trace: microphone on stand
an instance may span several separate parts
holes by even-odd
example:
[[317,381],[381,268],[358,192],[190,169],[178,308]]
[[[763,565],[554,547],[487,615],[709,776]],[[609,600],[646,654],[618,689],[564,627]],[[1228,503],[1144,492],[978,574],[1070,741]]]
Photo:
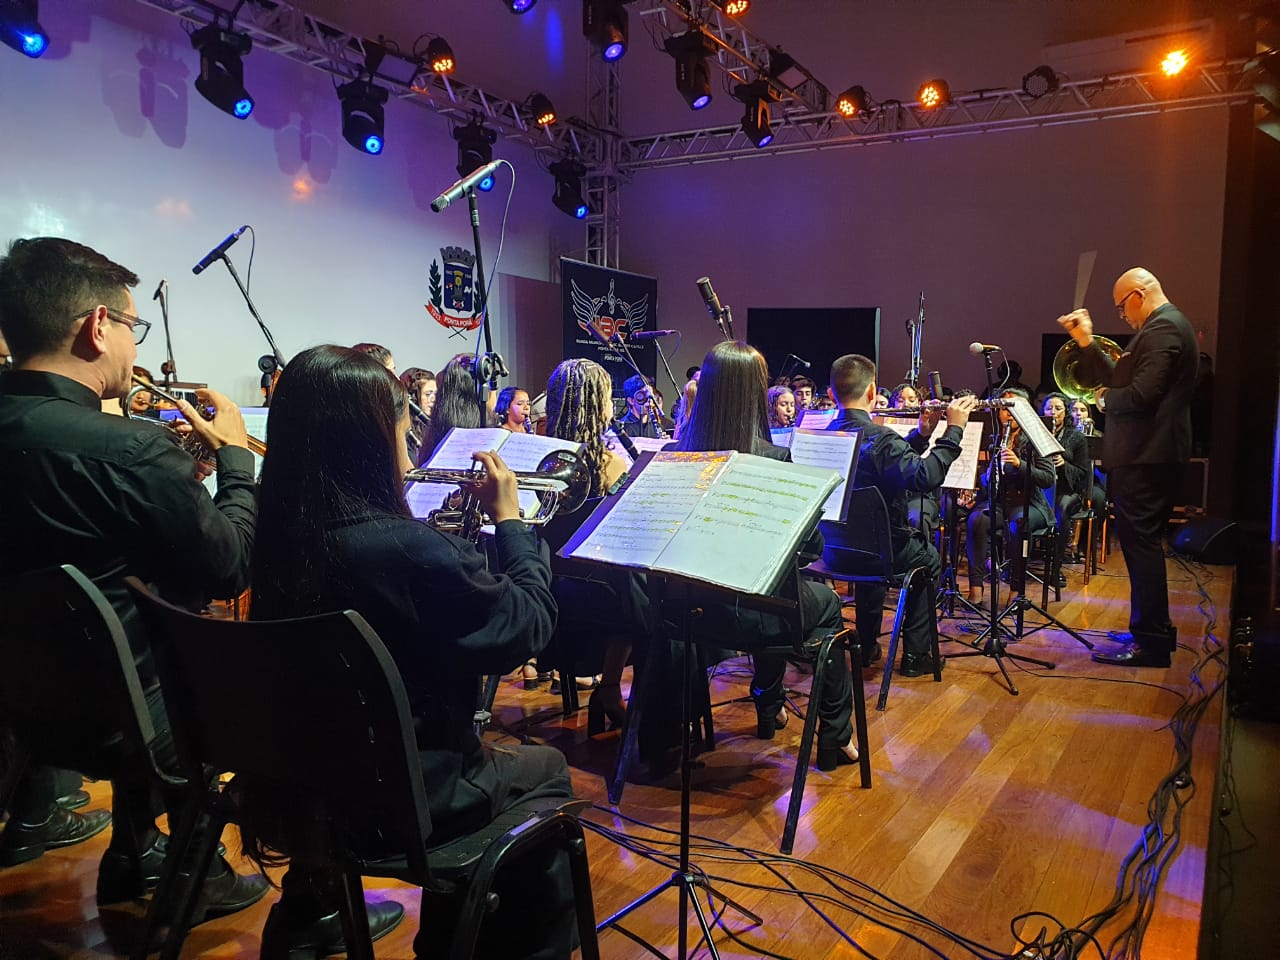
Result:
[[1003,352],[1003,348],[997,345],[987,344],[975,341],[969,345],[969,352],[976,356],[993,352]]
[[796,361],[797,366],[802,366],[807,369],[811,368],[810,362],[794,354],[788,354],[786,358]]
[[226,252],[240,237],[248,229],[248,225],[244,225],[229,235],[219,244],[214,248],[193,267],[192,271],[193,275],[199,275],[214,261],[224,256]]
[[935,400],[942,400],[943,386],[941,377],[939,371],[930,371],[927,376],[930,390],[931,398]]
[[709,277],[700,277],[695,282],[709,314],[715,322],[722,335],[725,334],[723,319],[724,309],[710,282]]
[[497,160],[486,164],[458,180],[432,201],[430,205],[433,212],[442,212],[452,203],[465,196],[467,192],[476,187],[482,181],[493,174],[504,161]]
[[168,284],[167,279],[162,279],[158,285],[153,295],[153,301],[159,300],[165,294]]
[[631,334],[629,339],[633,342],[642,342],[665,337],[679,335],[677,330],[663,329],[664,330],[641,331]]

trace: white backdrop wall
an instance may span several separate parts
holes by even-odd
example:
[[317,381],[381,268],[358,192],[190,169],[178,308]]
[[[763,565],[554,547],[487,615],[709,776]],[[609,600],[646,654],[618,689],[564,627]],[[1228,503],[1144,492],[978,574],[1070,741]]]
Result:
[[[390,346],[401,368],[414,364],[438,370],[452,353],[473,348],[476,336],[453,337],[426,312],[428,268],[443,246],[472,246],[465,203],[436,216],[428,202],[455,178],[456,148],[445,119],[417,106],[394,101],[387,108],[387,149],[379,158],[360,154],[341,138],[339,105],[329,76],[260,50],[245,59],[246,85],[258,103],[248,121],[238,121],[205,102],[191,85],[200,62],[178,20],[125,0],[42,3],[42,22],[53,38],[51,50],[38,61],[0,50],[0,184],[0,232],[4,239],[52,233],[85,242],[138,272],[143,279],[136,293],[141,314],[158,325],[140,349],[140,362],[158,374],[164,346],[151,293],[162,276],[170,281],[174,348],[181,378],[209,382],[245,404],[258,398],[256,361],[268,348],[221,263],[193,278],[191,266],[234,227],[252,223],[258,238],[250,291],[286,358],[312,343],[372,340]],[[495,347],[503,352],[517,377],[545,378],[544,358],[527,374],[522,370],[517,330],[547,328],[558,343],[558,301],[540,291],[553,276],[560,254],[582,257],[583,227],[550,205],[551,179],[524,148],[498,142],[494,154],[512,161],[518,171],[500,272],[512,279],[494,283]],[[482,197],[482,233],[487,268],[495,257],[509,173],[503,172],[494,191]],[[248,273],[248,234],[231,251],[242,277]]]

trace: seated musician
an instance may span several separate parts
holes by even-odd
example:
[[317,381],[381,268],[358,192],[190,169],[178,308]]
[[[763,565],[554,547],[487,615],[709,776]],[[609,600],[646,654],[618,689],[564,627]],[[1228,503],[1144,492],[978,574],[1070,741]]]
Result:
[[770,429],[786,429],[794,426],[796,411],[796,403],[794,394],[789,386],[776,385],[768,389],[768,403],[769,423]]
[[[1001,408],[997,415],[997,426],[1000,431],[999,458],[982,476],[982,486],[989,491],[993,472],[999,470],[1001,498],[995,504],[997,529],[1004,533],[1007,553],[1012,565],[1010,583],[1019,592],[1024,585],[1022,552],[1014,547],[1020,539],[1047,528],[1054,517],[1043,492],[1054,484],[1055,474],[1053,462],[1036,452],[1007,408]],[[985,493],[980,493],[968,520],[969,601],[976,606],[983,606],[983,576],[988,556],[988,544],[992,523]],[[1001,394],[1002,398],[1018,397],[1027,398],[1021,389],[1006,388]]]
[[530,407],[531,403],[529,395],[524,389],[516,387],[506,387],[499,393],[496,403],[495,410],[498,426],[511,432],[532,432],[533,424],[530,418]]
[[889,409],[897,409],[907,407],[916,407],[920,405],[921,397],[915,387],[911,383],[904,382],[897,385],[891,392],[889,398]]
[[805,375],[798,375],[791,378],[790,384],[794,397],[797,411],[810,409],[816,390],[816,384],[813,379]]
[[[1056,498],[1055,511],[1059,530],[1057,559],[1060,565],[1065,555],[1072,517],[1082,510],[1092,493],[1093,473],[1087,438],[1078,431],[1067,414],[1067,397],[1054,391],[1045,399],[1042,410],[1046,420],[1051,420],[1052,434],[1064,448],[1064,452],[1051,457],[1056,473],[1055,494]],[[1057,587],[1065,586],[1065,578],[1059,569]]]
[[410,367],[400,375],[400,379],[410,398],[417,407],[416,411],[411,408],[411,428],[407,438],[407,446],[411,463],[417,463],[423,440],[430,421],[431,413],[434,406],[437,388],[435,376],[431,371],[416,367]]
[[454,355],[441,371],[437,379],[437,390],[435,404],[430,423],[424,434],[419,453],[419,464],[427,462],[440,442],[453,427],[476,428],[487,425],[478,405],[478,384],[473,372],[475,368],[475,356],[468,353]]
[[[909,498],[908,513],[908,520],[911,526],[921,531],[927,539],[932,540],[940,524],[941,507],[937,488],[927,491],[919,491]],[[921,403],[921,394],[911,383],[902,382],[892,390],[889,399],[889,410],[919,407]]]
[[[711,349],[702,364],[698,397],[689,423],[680,440],[667,448],[688,451],[732,450],[789,462],[790,451],[769,443],[767,404],[768,369],[760,352],[740,341],[723,341]],[[817,765],[823,771],[857,761],[857,751],[852,742],[852,691],[850,674],[842,651],[833,647],[825,674],[825,688],[813,695],[819,714]],[[775,645],[786,642],[783,623],[775,616],[710,604],[700,621],[700,628],[721,637],[723,646],[750,651],[764,644]],[[757,712],[757,735],[762,739],[772,739],[777,726],[785,723],[783,684],[786,660],[781,654],[758,652],[754,655],[755,672],[751,689]],[[831,589],[805,580],[800,583],[803,620],[809,626],[811,640],[842,628],[840,601]],[[821,537],[816,533],[801,549],[801,557],[815,557],[821,552]]]
[[653,386],[641,375],[633,375],[624,382],[623,391],[626,400],[627,412],[621,420],[622,425],[630,436],[654,439],[670,437],[674,429],[674,423],[662,415]]
[[358,352],[371,357],[386,367],[393,375],[397,375],[396,363],[394,357],[389,348],[377,343],[369,342],[362,342],[354,345],[352,349]]
[[[402,439],[410,426],[405,392],[399,381],[374,360],[339,346],[323,345],[304,350],[284,369],[269,416],[270,446],[263,463],[253,561],[253,619],[290,618],[352,608],[374,627],[400,670],[413,714],[434,841],[472,832],[524,798],[572,795],[565,757],[551,747],[514,745],[492,750],[475,736],[472,723],[480,676],[509,671],[547,643],[556,619],[549,564],[530,529],[519,521],[516,478],[494,452],[477,452],[486,476],[472,488],[495,525],[496,552],[502,573],[492,574],[477,546],[412,519],[400,480],[409,466]],[[534,865],[536,876],[517,868],[499,881],[500,908],[483,927],[478,957],[570,956],[573,925],[566,864],[557,860]],[[319,883],[295,865],[285,879],[283,899],[274,907],[263,935],[264,957],[287,930],[333,909]],[[451,897],[423,895],[422,926],[413,946],[417,957],[435,956],[459,910]],[[244,830],[245,850],[270,860],[269,837],[255,831],[262,799],[249,785]]]
[[[914,495],[938,489],[951,463],[959,456],[961,436],[976,402],[971,396],[955,400],[946,408],[947,428],[928,457],[922,456],[941,416],[940,409],[921,411],[918,428],[904,438],[869,415],[878,394],[875,383],[876,365],[863,355],[851,354],[838,358],[832,365],[830,389],[841,410],[827,428],[831,430],[860,430],[860,452],[853,486],[879,488],[888,508],[895,574],[923,565],[935,581],[941,571],[941,560],[933,545],[908,518],[909,501]],[[934,614],[925,591],[915,591],[909,600],[902,629],[903,656],[899,669],[904,676],[917,677],[933,671],[930,619]],[[879,643],[885,588],[879,584],[859,583],[855,586],[858,635],[863,666],[868,666],[881,658]],[[823,558],[834,570],[852,573],[868,572],[836,544],[830,542]]]

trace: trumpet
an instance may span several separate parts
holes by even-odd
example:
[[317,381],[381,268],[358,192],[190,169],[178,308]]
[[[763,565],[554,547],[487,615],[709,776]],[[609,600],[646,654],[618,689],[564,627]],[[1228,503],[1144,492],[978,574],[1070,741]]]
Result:
[[[585,462],[573,452],[554,451],[543,458],[535,472],[515,472],[518,488],[536,493],[539,505],[533,516],[521,518],[523,523],[533,526],[541,526],[550,522],[559,512],[572,513],[583,505],[591,488]],[[464,491],[457,506],[450,505],[455,495],[450,495],[440,509],[431,511],[425,521],[437,530],[456,534],[464,539],[475,540],[487,520],[475,494]],[[484,482],[487,473],[482,469],[417,468],[404,473],[404,483],[439,483],[464,486]]]
[[[877,417],[917,417],[927,411],[945,411],[949,405],[947,401],[937,400],[927,400],[918,405],[896,408],[874,409],[869,412],[870,416]],[[987,400],[977,400],[973,411],[989,411],[1012,408],[1014,400],[1007,398],[996,398]]]
[[[178,431],[175,421],[158,421],[172,431],[178,438],[180,447],[198,462],[209,465],[217,465],[213,452],[194,432],[186,433]],[[132,374],[131,379],[136,385],[128,393],[123,401],[125,418],[140,419],[132,415],[132,398],[142,392],[147,392],[172,404],[177,408],[178,399],[137,374]],[[266,443],[249,435],[247,441],[248,449],[260,456],[266,456]]]

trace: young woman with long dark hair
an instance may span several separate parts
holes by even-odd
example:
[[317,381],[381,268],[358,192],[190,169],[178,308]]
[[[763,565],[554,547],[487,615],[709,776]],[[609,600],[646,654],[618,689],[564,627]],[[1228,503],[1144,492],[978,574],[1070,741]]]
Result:
[[[269,416],[270,445],[263,464],[252,569],[253,619],[289,618],[348,608],[358,611],[378,633],[401,671],[414,717],[434,837],[441,839],[473,830],[527,797],[571,795],[567,764],[556,749],[538,746],[487,747],[474,735],[473,718],[480,676],[508,671],[548,643],[556,617],[548,558],[518,514],[516,479],[494,452],[475,453],[488,476],[472,488],[495,523],[495,548],[501,573],[490,573],[477,546],[413,520],[406,506],[401,478],[408,465],[403,438],[409,427],[406,394],[401,383],[376,361],[344,347],[318,346],[299,353],[283,372]],[[501,894],[503,921],[487,923],[479,956],[569,956],[572,923],[561,923],[569,897],[563,871],[546,861],[533,878]],[[414,945],[417,956],[433,956],[457,911],[447,898],[423,895],[423,929]],[[306,882],[294,880],[272,913],[277,929],[296,925],[298,917],[327,908]],[[271,853],[249,825],[244,848],[260,858]]]
[[475,357],[471,354],[458,354],[449,361],[437,377],[437,390],[434,410],[431,414],[431,421],[420,446],[419,463],[424,463],[429,460],[439,443],[452,427],[477,428],[486,425],[477,404],[477,382],[473,372],[475,368]]

